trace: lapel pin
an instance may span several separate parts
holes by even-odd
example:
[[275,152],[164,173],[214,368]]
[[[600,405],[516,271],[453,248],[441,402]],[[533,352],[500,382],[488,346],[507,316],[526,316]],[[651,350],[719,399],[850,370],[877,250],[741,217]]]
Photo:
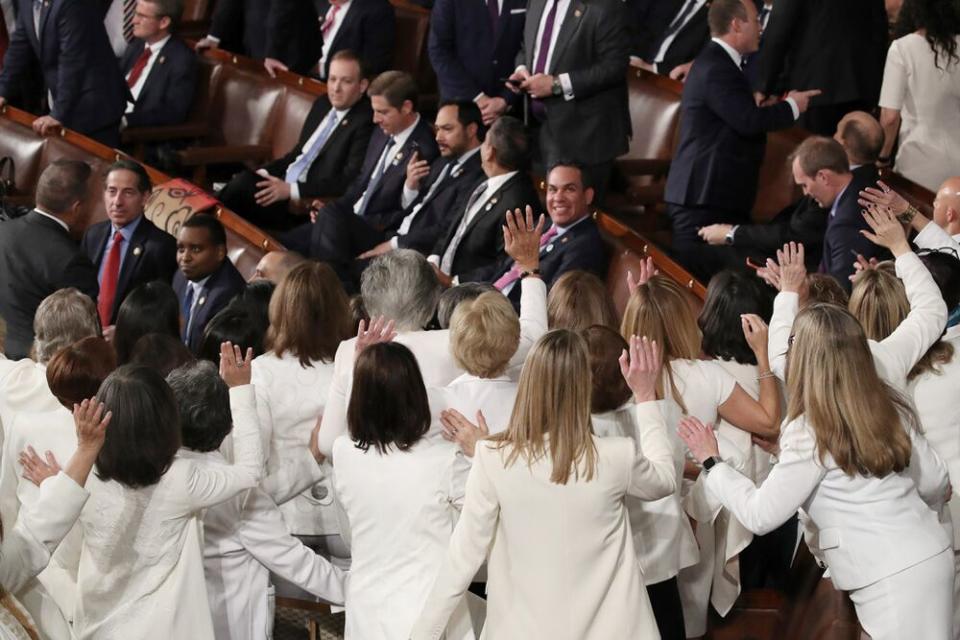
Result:
[[560,239],[561,244],[565,243],[569,241],[569,237],[568,237],[565,236]]
[[158,64],[164,64],[165,62],[165,58],[164,56],[160,56],[158,59]]
[[340,126],[342,127],[347,125],[348,123],[348,119],[345,117],[344,117],[341,122]]
[[552,244],[548,244],[545,248],[545,252],[547,253],[551,252],[554,248],[554,244],[550,243]]
[[574,15],[577,18],[581,17],[582,13],[583,12],[579,9],[576,9]]
[[135,246],[133,249],[133,255],[135,256],[139,256],[142,252],[142,248],[139,246]]
[[399,164],[402,161],[403,157],[403,153],[404,152],[400,151],[395,155],[393,162],[391,163],[395,166]]
[[204,296],[200,297],[197,303],[199,306],[203,306],[205,304],[206,298],[207,297]]

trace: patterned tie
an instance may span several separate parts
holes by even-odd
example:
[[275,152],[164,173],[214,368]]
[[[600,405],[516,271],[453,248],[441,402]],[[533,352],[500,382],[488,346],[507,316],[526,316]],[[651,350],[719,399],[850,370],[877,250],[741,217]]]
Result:
[[331,7],[328,11],[325,19],[321,27],[321,35],[325,38],[335,22],[336,16],[340,9],[340,5],[331,3]]
[[685,21],[699,0],[687,0],[687,2],[676,17],[670,24],[661,41],[662,42],[679,31],[685,23]]
[[385,172],[386,165],[389,158],[395,145],[395,138],[391,136],[388,140],[380,159],[374,171],[371,175],[368,186],[363,195],[361,203],[359,207],[356,211],[357,215],[361,216],[365,215],[366,210],[380,180]]
[[114,233],[112,246],[106,257],[102,277],[98,299],[98,312],[102,327],[109,327],[116,294],[122,254],[122,247],[124,239],[122,234],[119,230]]
[[292,184],[305,176],[310,167],[316,159],[336,126],[338,122],[336,111],[331,107],[322,130],[309,149],[303,149],[299,158],[286,169],[285,181]]
[[[502,291],[509,285],[520,279],[521,271],[518,264],[514,262],[511,268],[498,279],[495,281],[493,286]],[[558,231],[557,226],[553,226],[542,234],[539,246],[542,248],[549,244],[552,239],[557,235]]]
[[134,30],[133,21],[136,11],[136,6],[137,0],[123,0],[123,35],[126,42],[131,42],[134,38]]
[[140,56],[137,59],[131,70],[127,80],[128,85],[131,89],[134,87],[141,76],[152,54],[152,52],[149,46],[145,45],[144,49]]

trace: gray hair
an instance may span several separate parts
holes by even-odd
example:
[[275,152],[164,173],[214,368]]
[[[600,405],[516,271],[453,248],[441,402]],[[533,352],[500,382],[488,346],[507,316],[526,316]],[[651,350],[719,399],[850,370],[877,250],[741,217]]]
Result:
[[494,152],[497,164],[511,171],[525,170],[529,162],[529,150],[530,142],[526,129],[521,121],[510,116],[502,116],[495,121],[487,133],[486,140]]
[[452,287],[442,292],[439,298],[437,313],[438,323],[441,329],[449,329],[451,318],[457,306],[462,302],[475,299],[485,292],[498,291],[495,287],[489,283],[473,282],[467,282]]
[[215,365],[204,359],[180,366],[169,373],[166,380],[172,391],[178,407],[181,425],[181,442],[184,447],[203,452],[217,450],[232,427],[232,417],[230,408],[229,389],[220,376]]
[[427,326],[435,312],[440,294],[440,286],[432,267],[419,252],[407,249],[398,249],[376,258],[363,272],[361,278],[361,294],[369,317],[383,316],[395,321],[397,330],[420,330]]
[[35,335],[33,352],[38,362],[45,364],[60,350],[84,338],[100,336],[101,332],[96,306],[91,298],[74,287],[59,290],[48,296],[40,303],[35,314],[33,326]]

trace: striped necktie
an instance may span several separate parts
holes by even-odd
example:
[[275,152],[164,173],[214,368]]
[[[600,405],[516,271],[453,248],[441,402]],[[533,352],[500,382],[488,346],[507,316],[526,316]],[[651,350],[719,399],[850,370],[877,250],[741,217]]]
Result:
[[123,0],[123,13],[122,17],[123,21],[123,35],[126,42],[131,42],[134,38],[134,28],[133,21],[136,11],[136,4],[137,0]]

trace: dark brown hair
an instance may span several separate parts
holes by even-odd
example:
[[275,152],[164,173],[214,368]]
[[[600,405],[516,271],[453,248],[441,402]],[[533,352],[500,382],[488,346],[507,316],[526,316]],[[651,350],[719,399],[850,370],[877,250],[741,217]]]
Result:
[[356,357],[352,389],[347,416],[349,433],[358,448],[366,452],[372,445],[380,454],[386,453],[393,447],[401,451],[407,451],[426,434],[430,427],[431,415],[425,387],[416,358],[408,348],[398,343],[380,343],[367,348]]
[[596,414],[615,410],[629,400],[631,391],[620,370],[619,358],[623,350],[627,348],[627,343],[617,331],[602,325],[594,325],[580,332],[587,344],[592,377],[591,406],[591,413]]
[[821,170],[828,170],[838,174],[846,174],[850,172],[849,161],[845,150],[841,144],[832,138],[821,136],[812,136],[805,139],[790,156],[790,162],[797,160],[801,169],[805,175],[812,178]]
[[368,90],[368,96],[382,96],[390,106],[396,109],[401,109],[405,101],[410,101],[415,112],[418,106],[418,87],[413,77],[407,72],[392,70],[381,73],[370,84]]
[[57,352],[49,361],[46,370],[46,377],[50,390],[60,403],[69,410],[73,410],[73,405],[96,395],[102,383],[116,367],[116,356],[113,348],[101,337],[86,337]]

